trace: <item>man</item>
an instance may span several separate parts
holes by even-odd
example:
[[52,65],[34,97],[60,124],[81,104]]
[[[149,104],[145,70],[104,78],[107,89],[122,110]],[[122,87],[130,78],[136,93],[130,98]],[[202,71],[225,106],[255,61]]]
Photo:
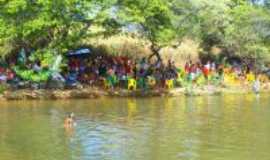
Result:
[[253,85],[253,90],[256,95],[258,95],[260,91],[260,82],[258,78],[256,76],[256,79]]
[[74,115],[75,114],[71,113],[65,118],[64,125],[65,128],[70,128],[74,126],[75,124],[74,119]]

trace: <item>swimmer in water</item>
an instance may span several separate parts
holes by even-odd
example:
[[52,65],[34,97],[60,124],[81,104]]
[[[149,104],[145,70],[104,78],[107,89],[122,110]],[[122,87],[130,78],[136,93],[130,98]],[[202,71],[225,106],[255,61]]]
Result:
[[75,125],[74,118],[74,114],[72,113],[70,114],[65,118],[64,125],[65,128],[70,128],[74,126]]

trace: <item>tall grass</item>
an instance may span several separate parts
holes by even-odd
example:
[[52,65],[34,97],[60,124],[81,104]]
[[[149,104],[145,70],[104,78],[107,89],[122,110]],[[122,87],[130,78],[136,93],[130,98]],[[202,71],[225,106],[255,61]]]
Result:
[[[133,58],[138,58],[150,56],[151,52],[150,48],[150,44],[147,40],[133,36],[129,35],[117,35],[107,38],[102,37],[98,38],[92,38],[84,39],[82,43],[86,45],[90,45],[108,54],[119,56],[129,56]],[[183,66],[186,61],[189,60],[197,61],[199,58],[199,54],[201,51],[199,44],[199,43],[190,39],[184,39],[178,46],[174,47],[166,47],[161,50],[161,56],[165,62],[169,59],[170,59],[174,60],[177,66]]]

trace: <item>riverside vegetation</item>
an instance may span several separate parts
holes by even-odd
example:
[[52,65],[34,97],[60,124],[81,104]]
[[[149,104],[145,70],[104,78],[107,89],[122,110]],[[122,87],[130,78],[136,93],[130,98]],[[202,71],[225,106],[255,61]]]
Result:
[[[43,89],[63,89],[67,88],[72,90],[65,91],[66,97],[94,97],[102,93],[112,95],[159,95],[170,92],[179,92],[193,95],[194,88],[205,92],[218,93],[226,87],[232,90],[251,88],[255,80],[259,80],[264,88],[268,88],[268,76],[270,24],[270,2],[266,0],[259,1],[249,0],[223,0],[219,1],[211,0],[140,0],[136,1],[130,0],[100,0],[86,1],[82,0],[44,1],[13,0],[0,2],[1,9],[0,14],[0,53],[2,57],[1,70],[1,92],[9,99],[22,99],[20,97],[56,97],[65,97],[53,95],[47,96],[39,92]],[[68,53],[75,52],[77,48],[88,48],[92,51],[90,55],[69,56]],[[86,95],[81,93],[77,96],[72,96],[84,88]],[[26,89],[28,93],[21,94],[21,88]],[[175,91],[174,87],[180,87],[181,91]],[[11,94],[17,93],[21,96],[15,96]],[[43,92],[54,93],[46,90]],[[129,92],[125,89],[134,90]]]

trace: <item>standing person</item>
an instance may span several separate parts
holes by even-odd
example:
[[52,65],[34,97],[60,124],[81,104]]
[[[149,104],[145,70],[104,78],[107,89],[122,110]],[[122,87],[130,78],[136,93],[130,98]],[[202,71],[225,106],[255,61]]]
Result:
[[204,66],[203,69],[204,76],[205,76],[208,81],[209,71],[210,73],[210,69],[211,65],[209,60]]
[[222,83],[224,80],[224,65],[222,64],[220,64],[217,69],[218,74],[219,78],[219,79]]
[[256,79],[253,84],[253,90],[256,95],[259,95],[260,89],[260,82],[257,76]]
[[125,70],[126,75],[127,74],[131,74],[133,71],[132,72],[133,64],[132,65],[131,60],[126,60],[128,61],[124,64]]
[[38,61],[34,63],[32,67],[32,68],[35,72],[39,72],[43,69],[41,67],[41,62],[39,61]]
[[3,71],[0,72],[0,83],[6,83],[7,79],[7,76],[5,72],[5,70],[3,67]]
[[196,77],[199,77],[202,73],[202,67],[200,62],[197,62],[195,66],[196,66]]
[[193,61],[188,61],[190,62],[186,62],[185,67],[185,73],[188,74],[189,74],[192,62]]
[[217,63],[213,62],[212,61],[210,69],[212,73],[216,71],[216,64]]

